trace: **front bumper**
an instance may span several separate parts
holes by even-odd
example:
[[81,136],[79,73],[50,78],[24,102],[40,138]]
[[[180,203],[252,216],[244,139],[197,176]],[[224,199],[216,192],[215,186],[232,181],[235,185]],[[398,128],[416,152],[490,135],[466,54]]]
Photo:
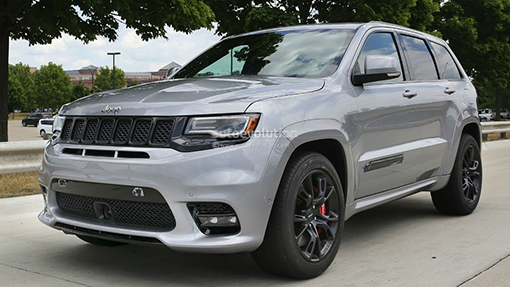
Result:
[[[142,238],[154,239],[175,250],[211,253],[229,253],[254,251],[262,242],[271,209],[271,204],[281,177],[278,164],[289,144],[288,140],[281,136],[275,137],[253,138],[244,144],[201,151],[184,153],[168,148],[143,148],[151,157],[147,159],[113,158],[66,154],[61,153],[66,145],[59,144],[46,146],[39,178],[40,184],[46,191],[45,207],[39,216],[40,221],[49,226],[71,233],[83,234],[84,230],[93,231],[100,235],[118,235],[119,240]],[[75,216],[61,210],[57,204],[56,193],[51,184],[60,179],[99,184],[150,188],[158,191],[169,206],[175,219],[175,228],[169,231],[147,228],[134,228],[124,225],[115,226],[106,222]],[[206,235],[199,229],[190,212],[187,204],[197,202],[219,202],[228,204],[234,209],[240,224],[240,233],[229,235]],[[138,151],[131,147],[103,147],[94,146],[95,150]],[[90,148],[90,146],[72,145],[72,148]]]

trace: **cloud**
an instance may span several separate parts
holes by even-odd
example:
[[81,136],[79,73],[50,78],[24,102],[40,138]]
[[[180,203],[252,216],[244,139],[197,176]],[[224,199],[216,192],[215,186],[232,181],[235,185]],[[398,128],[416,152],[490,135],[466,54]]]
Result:
[[127,72],[140,72],[155,71],[173,61],[183,65],[220,39],[211,31],[204,29],[199,30],[189,35],[167,28],[167,39],[161,38],[144,41],[131,29],[121,26],[118,31],[118,40],[110,43],[107,39],[100,37],[87,45],[68,35],[63,35],[63,38],[55,39],[51,44],[28,46],[27,40],[10,41],[10,51],[9,63],[14,64],[20,62],[38,68],[42,65],[47,65],[49,61],[63,66],[64,70],[76,70],[88,65],[103,66],[112,66],[112,56],[108,56],[106,52],[121,52],[120,56],[116,56],[116,66]]

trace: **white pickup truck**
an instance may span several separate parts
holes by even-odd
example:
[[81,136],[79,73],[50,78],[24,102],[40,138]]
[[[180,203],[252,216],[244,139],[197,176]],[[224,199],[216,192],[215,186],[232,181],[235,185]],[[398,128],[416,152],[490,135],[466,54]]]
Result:
[[485,109],[483,109],[479,110],[479,118],[481,122],[485,122],[487,121],[494,120],[495,116],[495,111],[494,113],[492,109],[487,108]]

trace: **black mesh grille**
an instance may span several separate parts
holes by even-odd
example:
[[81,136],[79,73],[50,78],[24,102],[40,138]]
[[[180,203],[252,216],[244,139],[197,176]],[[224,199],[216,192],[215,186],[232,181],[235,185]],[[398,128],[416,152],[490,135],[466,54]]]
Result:
[[[58,207],[64,212],[77,216],[91,219],[95,219],[116,224],[125,224],[134,225],[142,227],[163,228],[166,230],[173,230],[175,227],[175,218],[167,203],[138,202],[96,198],[71,194],[56,192],[56,196]],[[111,208],[112,220],[99,219],[94,208],[94,203],[108,204]]]
[[131,127],[132,123],[132,119],[121,119],[117,121],[117,129],[114,136],[113,143],[116,144],[126,144],[128,140]]
[[61,139],[66,141],[69,140],[71,133],[72,129],[73,119],[66,119],[64,123],[64,124],[61,135]]
[[235,214],[234,210],[233,209],[230,205],[223,203],[197,203],[195,205],[197,209],[200,214]]
[[149,133],[151,128],[152,122],[151,120],[141,119],[140,119],[136,121],[135,127],[132,138],[132,143],[134,144],[141,145],[146,143],[147,142]]
[[83,119],[76,119],[74,123],[73,132],[72,131],[71,141],[76,142],[80,141],[80,140],[85,129],[85,120]]
[[89,119],[87,122],[87,127],[86,125],[85,133],[83,137],[82,142],[87,143],[93,143],[98,129],[99,123],[99,119]]
[[169,143],[170,138],[173,125],[173,120],[159,120],[156,122],[156,126],[152,139],[152,143],[155,145],[165,145]]
[[175,121],[175,118],[140,118],[122,117],[118,118],[110,117],[100,117],[78,118],[68,117],[65,121],[60,138],[60,142],[85,144],[106,145],[143,146],[152,146],[163,147],[169,145]]
[[112,135],[113,131],[114,123],[114,119],[102,119],[101,124],[97,140],[97,143],[101,144],[105,144],[109,143],[109,141]]

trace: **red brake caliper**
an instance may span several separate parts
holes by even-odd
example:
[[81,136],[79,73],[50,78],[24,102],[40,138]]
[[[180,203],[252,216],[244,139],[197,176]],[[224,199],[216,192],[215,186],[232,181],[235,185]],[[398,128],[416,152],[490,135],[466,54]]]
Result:
[[[319,209],[319,213],[322,215],[326,215],[326,206],[324,203]],[[318,230],[318,232],[320,235],[323,230],[322,228]]]
[[325,203],[320,207],[319,212],[321,215],[326,215],[326,207]]
[[[319,213],[322,215],[326,215],[326,207],[325,202],[319,209]],[[315,188],[313,189],[315,194],[318,194],[318,192],[317,188],[313,187]],[[319,229],[318,230],[319,235],[322,231],[322,228],[321,228]]]

